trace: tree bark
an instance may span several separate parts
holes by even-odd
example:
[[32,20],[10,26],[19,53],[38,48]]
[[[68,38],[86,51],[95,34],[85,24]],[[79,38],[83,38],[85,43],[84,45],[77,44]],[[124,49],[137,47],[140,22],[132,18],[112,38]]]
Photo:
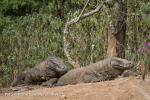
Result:
[[117,0],[117,14],[115,18],[115,21],[111,21],[113,20],[111,16],[111,20],[109,22],[108,31],[107,44],[108,42],[107,53],[107,57],[119,57],[124,58],[125,56],[125,47],[124,49],[125,42],[126,30],[126,26],[127,10],[127,4],[126,0]]

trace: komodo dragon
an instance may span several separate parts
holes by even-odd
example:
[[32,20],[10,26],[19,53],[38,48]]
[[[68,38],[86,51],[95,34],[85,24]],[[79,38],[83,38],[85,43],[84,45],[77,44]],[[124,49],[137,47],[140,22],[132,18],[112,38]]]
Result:
[[98,82],[100,81],[111,80],[115,78],[116,78],[124,72],[122,71],[129,69],[133,67],[133,62],[129,61],[128,60],[115,57],[111,57],[113,58],[108,58],[98,62],[94,64],[92,64],[86,67],[77,68],[69,71],[61,77],[59,79],[55,85],[57,86],[61,86],[70,84],[85,83]]
[[64,63],[62,59],[55,57],[48,57],[47,59],[39,64],[38,64],[34,67],[21,73],[21,74],[17,76],[17,78],[13,81],[12,86],[15,86],[23,84],[27,85],[36,84],[42,84],[40,83],[48,81],[52,83],[49,83],[49,85],[53,85],[53,83],[55,83],[59,77],[66,73],[68,70],[68,68]]

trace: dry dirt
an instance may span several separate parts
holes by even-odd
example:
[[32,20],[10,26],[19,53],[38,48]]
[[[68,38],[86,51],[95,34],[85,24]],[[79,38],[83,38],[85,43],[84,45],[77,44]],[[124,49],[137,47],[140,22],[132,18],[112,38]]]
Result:
[[148,78],[144,81],[134,78],[129,77],[131,78],[119,78],[115,80],[102,82],[92,83],[83,83],[75,85],[69,85],[60,87],[48,88],[38,87],[40,86],[29,87],[13,88],[7,89],[7,92],[4,88],[2,91],[6,93],[1,93],[0,96],[0,100],[150,100],[150,78]]

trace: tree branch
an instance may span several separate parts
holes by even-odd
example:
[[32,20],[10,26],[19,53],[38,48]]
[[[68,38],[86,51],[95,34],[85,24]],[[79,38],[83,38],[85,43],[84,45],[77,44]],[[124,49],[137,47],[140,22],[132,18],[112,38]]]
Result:
[[90,0],[87,0],[86,4],[85,5],[78,18],[78,20],[79,20],[81,16],[82,16],[84,12],[86,7],[88,4]]
[[80,65],[74,61],[71,57],[67,48],[69,44],[68,44],[67,40],[69,27],[70,26],[75,23],[79,22],[81,20],[93,15],[98,12],[101,11],[101,10],[105,4],[106,3],[112,0],[107,0],[98,5],[97,8],[87,13],[83,14],[84,10],[87,5],[89,1],[90,0],[88,0],[83,9],[80,15],[78,16],[80,17],[77,17],[69,21],[65,24],[64,33],[63,39],[64,43],[64,52],[67,58],[69,63],[75,68],[81,67],[80,66]]

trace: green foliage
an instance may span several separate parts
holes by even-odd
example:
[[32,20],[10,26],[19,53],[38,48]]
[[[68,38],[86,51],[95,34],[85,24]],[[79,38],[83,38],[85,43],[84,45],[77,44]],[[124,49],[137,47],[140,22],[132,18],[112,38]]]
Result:
[[142,7],[143,9],[142,8],[143,13],[148,14],[150,13],[150,2],[149,2]]
[[2,6],[0,9],[1,13],[2,14],[6,16],[22,16],[28,14],[35,13],[33,12],[38,12],[38,11],[43,4],[44,6],[47,2],[47,0],[41,0],[43,1],[39,0],[22,0],[24,1],[20,0],[1,0],[0,3]]
[[110,0],[107,4],[108,7],[111,8],[116,4],[116,0]]
[[[105,41],[104,32],[106,29],[106,20],[107,18],[103,16],[102,15],[100,19],[98,14],[96,16],[88,18],[87,19],[82,21],[76,25],[73,25],[70,30],[70,36],[68,37],[72,37],[70,39],[70,44],[71,54],[74,59],[78,59],[78,60],[82,66],[84,66],[97,61],[103,58],[104,56]],[[104,27],[101,27],[102,26]]]
[[150,11],[150,2],[146,3],[148,4],[143,4],[142,11],[142,18],[145,23],[146,23],[148,28],[150,29],[150,15],[149,17]]
[[[5,76],[11,75],[10,78],[13,79],[14,75],[25,69],[33,66],[44,59],[49,55],[55,55],[60,57],[64,57],[63,56],[62,40],[63,34],[61,34],[61,28],[62,24],[61,20],[52,16],[50,16],[42,14],[43,15],[37,14],[33,14],[35,15],[32,15],[21,17],[14,23],[10,25],[5,29],[3,29],[0,39],[1,57],[0,62],[1,60],[2,69],[2,71],[4,67],[11,69],[10,71],[7,70],[2,77],[3,78],[5,79]],[[13,70],[13,74],[12,72]]]

